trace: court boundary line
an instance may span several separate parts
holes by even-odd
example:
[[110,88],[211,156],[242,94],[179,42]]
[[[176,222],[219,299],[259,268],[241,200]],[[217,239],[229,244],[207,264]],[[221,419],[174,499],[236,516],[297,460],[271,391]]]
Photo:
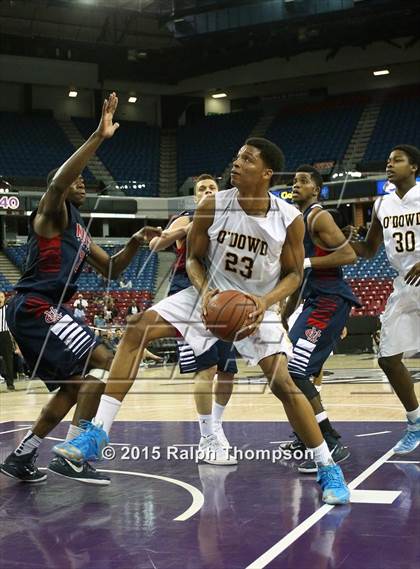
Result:
[[[246,569],[263,569],[296,541],[336,506],[324,504],[292,530],[250,564],[246,566]],[[367,468],[358,476],[348,484],[349,489],[353,490],[372,474],[390,458],[394,453],[392,448],[383,455]]]
[[98,469],[98,472],[117,474],[122,474],[154,479],[170,483],[180,487],[189,492],[192,497],[192,502],[188,508],[184,512],[173,519],[173,521],[186,521],[200,511],[204,503],[204,494],[194,486],[181,480],[165,476],[139,472],[108,469]]
[[[31,427],[33,425],[26,425],[15,429],[3,431],[0,432],[0,435],[25,430]],[[12,422],[11,420],[10,422]]]

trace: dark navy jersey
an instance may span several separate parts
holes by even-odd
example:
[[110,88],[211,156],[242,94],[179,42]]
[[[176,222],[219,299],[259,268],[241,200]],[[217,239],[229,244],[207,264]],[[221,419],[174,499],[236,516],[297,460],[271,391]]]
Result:
[[[176,259],[173,265],[170,280],[170,285],[169,296],[192,285],[186,271],[186,238],[182,242],[181,247],[177,247],[176,242],[174,245],[174,250],[176,255]],[[169,226],[177,219],[181,217],[188,217],[191,222],[193,218],[194,212],[193,210],[186,210],[172,219],[171,220]]]
[[30,226],[27,244],[28,249],[25,266],[25,272],[14,288],[19,292],[37,292],[49,298],[55,303],[68,301],[77,290],[77,281],[82,271],[85,260],[90,251],[91,238],[87,231],[78,209],[71,202],[66,201],[68,216],[68,226],[61,234],[51,238],[40,237],[34,230],[33,224],[37,209],[32,213],[30,219]]
[[[303,298],[307,298],[311,296],[322,294],[331,294],[338,295],[348,300],[354,304],[360,306],[360,303],[353,293],[349,285],[344,281],[342,267],[334,267],[336,268],[318,269],[305,269]],[[316,203],[306,209],[303,215],[305,226],[304,246],[305,252],[305,258],[327,256],[330,252],[318,246],[313,242],[308,226],[308,215],[316,208],[323,209],[320,204]]]

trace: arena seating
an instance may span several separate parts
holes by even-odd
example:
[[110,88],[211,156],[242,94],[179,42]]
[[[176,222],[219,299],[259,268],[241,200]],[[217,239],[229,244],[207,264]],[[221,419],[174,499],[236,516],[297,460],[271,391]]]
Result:
[[0,291],[3,292],[7,293],[13,290],[13,286],[8,280],[1,272],[0,274]]
[[[0,112],[0,120],[3,142],[0,146],[0,172],[3,177],[32,177],[45,179],[48,173],[62,164],[75,150],[58,124],[52,116],[33,114],[29,115],[7,112]],[[83,174],[87,180],[95,179],[87,168]]]
[[[160,136],[158,127],[150,126],[140,122],[120,121],[120,128],[114,137],[101,146],[98,151],[98,155],[124,193],[133,196],[158,196],[158,190],[160,151]],[[96,123],[93,119],[85,118],[71,118],[75,125],[83,136],[87,138],[96,127]],[[146,187],[134,187],[134,181]],[[130,186],[125,189],[125,185]]]
[[355,265],[351,265],[344,268],[344,276],[351,286],[354,292],[362,302],[362,308],[353,308],[352,315],[360,315],[373,316],[383,313],[387,299],[393,288],[392,282],[397,273],[390,265],[386,256],[384,247],[382,245],[380,250],[374,259],[359,259]]
[[3,251],[12,263],[23,273],[25,263],[27,248],[26,244],[21,245],[17,245],[5,247]]
[[385,160],[393,146],[403,143],[420,146],[420,93],[414,93],[409,96],[402,96],[398,98],[390,98],[383,103],[376,124],[365,153],[363,161]]
[[[125,289],[120,287],[118,279],[108,283],[88,265],[86,265],[79,279],[79,289],[85,299],[89,299],[99,295],[103,296],[106,292],[113,296],[120,316],[124,318],[132,299],[136,300],[141,309],[147,308],[152,304],[157,275],[158,255],[142,247],[124,273],[125,282],[131,280],[132,287]],[[8,258],[23,272],[26,255],[26,245],[7,246],[4,251]],[[0,289],[9,292],[13,287],[0,272]],[[95,309],[93,304],[87,311],[87,319],[89,324],[93,324],[93,318]],[[104,246],[105,250],[111,255],[117,252],[122,246]]]
[[[158,258],[157,253],[150,253],[148,249],[141,249],[133,260],[130,266],[124,273],[125,281],[132,280],[132,289],[121,289],[118,279],[108,284],[87,264],[79,280],[79,290],[86,298],[90,298],[106,291],[114,296],[118,309],[125,314],[126,310],[132,299],[136,298],[143,308],[151,305],[156,285]],[[344,267],[344,276],[363,305],[360,309],[354,308],[351,315],[377,315],[382,313],[389,295],[392,291],[392,282],[396,275],[396,271],[390,266],[383,245],[377,255],[373,260],[359,259],[355,265]],[[26,245],[5,247],[4,252],[12,262],[22,270],[24,266],[26,251]],[[7,292],[12,290],[12,285],[0,273],[0,288]],[[105,246],[104,249],[111,255],[120,250],[119,246]],[[87,316],[93,318],[89,310]]]
[[204,172],[214,175],[220,175],[253,129],[259,117],[259,112],[251,111],[204,117],[193,125],[184,126],[177,129],[177,152],[178,184],[181,185],[188,176],[196,176]]
[[357,99],[349,99],[341,105],[337,102],[295,108],[281,111],[271,125],[266,134],[267,138],[278,144],[282,149],[286,158],[286,170],[293,171],[299,164],[342,160],[353,133],[356,127],[365,103]]

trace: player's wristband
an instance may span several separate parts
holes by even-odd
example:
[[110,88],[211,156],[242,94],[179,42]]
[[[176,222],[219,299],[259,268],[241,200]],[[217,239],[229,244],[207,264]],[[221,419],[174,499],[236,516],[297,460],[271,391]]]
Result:
[[306,269],[307,269],[312,267],[311,260],[310,258],[305,258],[304,261],[303,268]]

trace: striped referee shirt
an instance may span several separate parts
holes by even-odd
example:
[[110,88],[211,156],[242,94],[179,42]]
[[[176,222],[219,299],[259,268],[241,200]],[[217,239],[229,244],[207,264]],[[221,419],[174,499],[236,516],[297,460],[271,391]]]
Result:
[[0,332],[5,332],[9,331],[8,326],[6,320],[6,306],[4,306],[0,308]]

